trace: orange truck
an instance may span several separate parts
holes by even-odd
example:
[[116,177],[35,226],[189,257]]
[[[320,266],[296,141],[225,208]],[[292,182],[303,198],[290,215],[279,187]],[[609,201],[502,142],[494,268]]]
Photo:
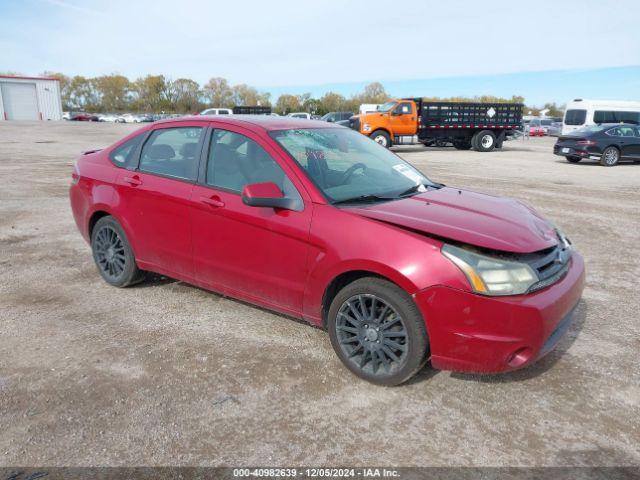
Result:
[[522,104],[504,103],[430,102],[417,98],[405,98],[387,102],[379,107],[377,111],[350,117],[348,126],[371,138],[385,147],[418,143],[429,146],[450,143],[457,149],[464,150],[474,149],[483,152],[491,151],[495,148],[501,148],[504,140],[522,128]]

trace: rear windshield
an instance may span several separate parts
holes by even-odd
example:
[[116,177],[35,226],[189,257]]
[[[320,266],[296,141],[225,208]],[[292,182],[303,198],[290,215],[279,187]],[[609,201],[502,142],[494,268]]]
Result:
[[589,126],[583,127],[574,131],[569,134],[572,136],[576,136],[585,135],[598,132],[604,130],[605,127],[600,126],[596,125],[592,125],[594,126]]
[[567,125],[584,125],[586,118],[586,110],[581,110],[575,109],[577,110],[567,110],[565,116],[564,123]]

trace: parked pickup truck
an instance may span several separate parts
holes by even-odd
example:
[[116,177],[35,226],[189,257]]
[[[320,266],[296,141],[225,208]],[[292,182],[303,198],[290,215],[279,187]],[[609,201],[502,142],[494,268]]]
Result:
[[502,146],[503,141],[517,130],[521,129],[523,104],[507,103],[428,102],[418,98],[406,98],[387,102],[379,107],[377,111],[354,116],[349,121],[349,127],[358,131],[386,147],[394,145],[420,143],[427,145],[450,143],[457,149],[466,150],[473,148],[478,151],[486,152]]

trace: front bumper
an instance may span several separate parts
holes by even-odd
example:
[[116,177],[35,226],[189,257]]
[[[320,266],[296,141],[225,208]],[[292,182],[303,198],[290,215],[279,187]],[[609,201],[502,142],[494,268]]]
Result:
[[573,312],[581,296],[584,286],[585,271],[583,258],[574,251],[569,270],[563,278],[551,286],[532,294],[506,297],[487,297],[443,286],[430,287],[415,295],[415,300],[425,319],[431,348],[431,361],[434,368],[463,372],[493,373],[504,372],[517,369],[533,363],[554,348],[570,326]]

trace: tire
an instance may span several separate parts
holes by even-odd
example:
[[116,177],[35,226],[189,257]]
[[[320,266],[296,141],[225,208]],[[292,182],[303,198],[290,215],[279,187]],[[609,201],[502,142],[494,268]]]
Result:
[[602,166],[611,167],[617,165],[619,161],[620,157],[620,152],[617,147],[609,146],[603,152],[601,156],[600,163]]
[[391,140],[389,135],[386,131],[382,130],[375,130],[369,137],[377,143],[385,147],[385,148],[389,148],[391,145]]
[[496,136],[492,131],[488,130],[483,130],[478,133],[474,136],[475,142],[474,147],[477,151],[482,152],[488,152],[493,150],[496,146]]
[[580,162],[582,158],[581,157],[573,156],[565,156],[566,160],[571,163],[576,163]]
[[92,230],[91,239],[91,244],[94,260],[100,274],[105,281],[113,286],[123,288],[138,283],[144,279],[144,272],[139,269],[127,238],[122,228],[112,216],[106,216],[99,219]]
[[464,140],[460,141],[456,141],[452,143],[455,149],[462,150],[469,150],[472,148],[472,144],[470,140]]
[[359,377],[377,385],[390,386],[398,385],[408,380],[424,366],[428,357],[429,343],[424,321],[412,298],[398,286],[388,281],[375,277],[365,277],[352,282],[339,291],[332,302],[328,314],[327,325],[332,345],[339,358],[350,371]]

